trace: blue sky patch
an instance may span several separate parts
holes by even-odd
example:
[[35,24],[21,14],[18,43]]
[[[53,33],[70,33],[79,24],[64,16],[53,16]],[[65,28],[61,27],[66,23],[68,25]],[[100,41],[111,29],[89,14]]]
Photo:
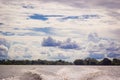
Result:
[[54,29],[50,27],[46,27],[42,28],[35,28],[29,29],[36,32],[43,32],[47,34],[53,34],[53,31]]
[[14,28],[14,30],[21,30],[18,28]]
[[61,19],[60,17],[60,21],[71,20],[69,19],[73,20],[78,19],[84,20],[91,19],[99,19],[101,17],[99,15],[93,14],[87,14],[89,15],[84,15],[72,16],[68,16],[64,17],[64,15]]
[[74,19],[79,19],[79,16],[70,16],[62,18],[62,20]]
[[30,59],[32,56],[30,54],[26,54],[22,57]]
[[99,15],[93,14],[83,15],[73,16],[75,15],[71,16],[59,15],[50,15],[38,14],[34,14],[28,17],[32,18],[30,19],[35,19],[45,21],[52,17],[57,18],[61,19],[59,20],[63,20],[76,19],[84,19],[82,20],[87,19],[99,19],[101,17]]
[[11,36],[16,35],[14,33],[10,32],[6,32],[0,31],[0,35],[1,34],[5,36]]
[[113,52],[109,53],[108,54],[107,56],[111,58],[117,58],[118,57],[119,59],[120,55],[120,54],[116,53],[111,53]]
[[40,14],[35,14],[30,16],[29,17],[29,18],[39,20],[45,21],[49,19],[44,15]]
[[89,56],[92,58],[99,59],[100,59],[104,58],[104,54],[92,53],[91,52]]
[[65,16],[63,15],[48,15],[38,14],[34,14],[28,17],[32,18],[30,19],[35,19],[45,21],[52,17],[57,18],[61,18]]
[[69,59],[71,57],[67,56],[62,55],[64,54],[58,53],[58,55],[51,57],[52,59],[61,60]]
[[41,35],[36,33],[30,32],[26,32],[28,33],[22,33],[16,34],[19,36],[39,36]]

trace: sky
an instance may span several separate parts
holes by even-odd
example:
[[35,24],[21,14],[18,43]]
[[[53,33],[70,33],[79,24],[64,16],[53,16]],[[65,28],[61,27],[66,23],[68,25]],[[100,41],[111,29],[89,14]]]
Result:
[[34,60],[38,59],[47,60],[57,60],[61,59],[67,61],[73,61],[76,59],[84,59],[88,57],[94,58],[97,59],[102,59],[106,57],[109,58],[120,58],[120,36],[119,38],[120,32],[120,0],[68,0],[16,0],[0,0],[0,59],[12,59],[21,60],[25,59]]

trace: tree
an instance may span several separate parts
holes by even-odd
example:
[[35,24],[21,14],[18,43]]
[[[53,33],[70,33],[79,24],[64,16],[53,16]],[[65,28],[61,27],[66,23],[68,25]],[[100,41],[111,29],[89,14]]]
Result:
[[112,64],[115,65],[120,65],[120,60],[119,59],[115,59],[114,57]]
[[99,63],[102,65],[111,65],[112,63],[112,61],[107,58],[105,58]]
[[74,61],[74,64],[77,65],[84,65],[84,61],[82,59],[78,59]]
[[84,61],[86,65],[97,65],[98,63],[98,61],[96,59],[92,58],[86,58]]

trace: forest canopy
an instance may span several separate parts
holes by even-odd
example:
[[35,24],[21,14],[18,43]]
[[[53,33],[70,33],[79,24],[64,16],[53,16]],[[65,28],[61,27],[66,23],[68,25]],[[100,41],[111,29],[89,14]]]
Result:
[[88,58],[84,59],[77,59],[72,62],[68,62],[63,60],[50,61],[46,60],[39,60],[41,59],[35,60],[0,60],[0,65],[120,65],[120,59],[115,59],[115,58],[111,60],[112,59],[105,58],[101,60],[99,60],[92,58]]

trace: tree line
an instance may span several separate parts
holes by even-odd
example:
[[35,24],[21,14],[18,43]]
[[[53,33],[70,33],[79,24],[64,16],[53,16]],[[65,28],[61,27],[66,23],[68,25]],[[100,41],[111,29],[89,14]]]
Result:
[[39,60],[0,60],[0,64],[3,65],[72,65],[72,63],[70,62],[65,61],[61,60],[53,61],[43,60],[37,59]]
[[120,59],[115,59],[115,58],[111,60],[112,59],[105,58],[101,60],[99,60],[92,58],[88,58],[84,59],[77,59],[72,62],[68,62],[63,60],[50,61],[46,60],[39,60],[41,59],[35,60],[0,60],[0,65],[120,65]]
[[101,60],[97,60],[93,58],[85,58],[87,59],[82,60],[84,59],[76,59],[73,63],[76,65],[120,65],[120,59],[115,59],[115,58],[111,60],[107,58],[105,58]]

